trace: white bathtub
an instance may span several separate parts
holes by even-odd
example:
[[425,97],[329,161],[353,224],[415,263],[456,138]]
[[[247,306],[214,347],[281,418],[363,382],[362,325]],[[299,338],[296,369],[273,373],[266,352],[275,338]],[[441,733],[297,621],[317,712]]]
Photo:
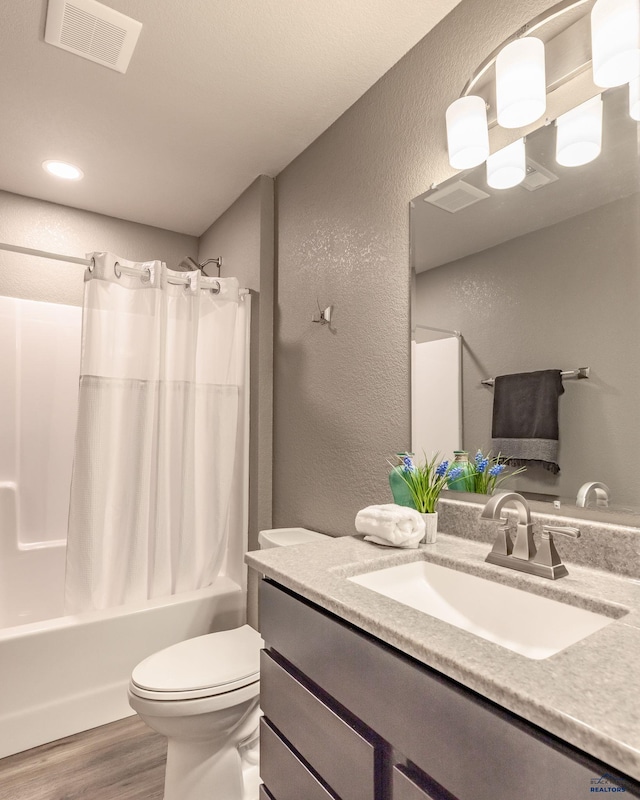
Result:
[[126,689],[132,668],[144,657],[175,642],[208,632],[236,627],[244,622],[245,595],[241,587],[228,577],[221,577],[209,588],[136,605],[25,624],[0,630],[0,758],[8,755],[131,715]]
[[[72,616],[63,616],[65,542],[51,541],[24,545],[17,540],[16,486],[0,482],[0,758],[36,746],[131,715],[126,689],[131,671],[141,659],[166,646],[204,633],[236,627],[245,621],[246,593],[238,583],[245,576],[240,568],[234,578],[220,576],[213,586],[206,589],[103,611],[94,611]],[[238,538],[230,563],[242,563],[242,541]]]

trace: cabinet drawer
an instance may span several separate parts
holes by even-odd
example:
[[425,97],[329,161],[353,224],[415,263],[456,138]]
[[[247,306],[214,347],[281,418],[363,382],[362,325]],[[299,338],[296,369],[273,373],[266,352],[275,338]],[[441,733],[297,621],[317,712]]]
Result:
[[267,646],[280,654],[435,781],[461,800],[538,800],[542,797],[561,797],[565,800],[584,800],[593,782],[605,774],[614,782],[626,788],[626,796],[640,797],[640,785],[599,762],[563,743],[440,674],[274,584],[263,580],[260,589],[260,629]]
[[[263,718],[260,725],[260,743],[261,777],[269,792],[277,800],[332,800],[336,800],[335,796],[328,791],[289,748]],[[262,789],[261,800],[268,797],[267,793]]]
[[267,653],[261,652],[261,707],[267,719],[301,756],[343,800],[374,800],[375,747]]

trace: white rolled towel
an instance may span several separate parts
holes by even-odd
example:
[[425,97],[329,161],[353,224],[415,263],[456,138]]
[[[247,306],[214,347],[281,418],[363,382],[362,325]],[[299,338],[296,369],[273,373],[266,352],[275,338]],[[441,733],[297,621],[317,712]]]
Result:
[[357,532],[366,534],[364,539],[382,545],[407,548],[416,548],[425,534],[425,523],[418,511],[411,508],[394,504],[370,505],[356,514],[355,525]]

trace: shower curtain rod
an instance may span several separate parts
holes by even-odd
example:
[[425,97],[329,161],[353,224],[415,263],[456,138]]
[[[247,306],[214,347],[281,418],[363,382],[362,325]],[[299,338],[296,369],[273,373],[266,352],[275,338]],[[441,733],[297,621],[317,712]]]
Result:
[[436,332],[446,333],[458,338],[462,338],[461,332],[457,330],[452,330],[429,326],[421,324],[415,324],[413,327],[413,332],[416,329],[426,330]]
[[67,262],[80,264],[86,266],[91,266],[92,260],[57,254],[46,251],[7,244],[0,242],[0,250],[5,250],[11,252],[13,252]]
[[[0,250],[41,257],[57,260],[65,262],[74,263],[89,267],[93,266],[93,260],[58,254],[46,251],[36,249],[13,245],[6,243],[0,242]],[[239,294],[242,298],[250,293],[248,289],[240,289]],[[189,283],[188,279],[179,282]]]

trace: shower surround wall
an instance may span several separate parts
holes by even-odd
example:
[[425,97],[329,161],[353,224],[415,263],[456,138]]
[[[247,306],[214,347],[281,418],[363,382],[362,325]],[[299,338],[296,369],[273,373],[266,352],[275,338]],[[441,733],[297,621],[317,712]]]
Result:
[[0,578],[0,628],[61,616],[63,611],[64,567],[75,423],[77,413],[82,309],[75,306],[38,302],[0,296],[0,374],[2,378],[0,397]]
[[[389,502],[387,457],[410,446],[409,381],[409,200],[453,174],[447,159],[444,124],[446,107],[457,98],[473,69],[512,32],[554,4],[537,0],[492,0],[491,4],[465,0],[276,178],[277,264],[274,394],[274,526],[300,525],[335,534],[351,534],[356,511],[367,504]],[[335,309],[331,327],[311,323],[312,313],[332,303]]]

